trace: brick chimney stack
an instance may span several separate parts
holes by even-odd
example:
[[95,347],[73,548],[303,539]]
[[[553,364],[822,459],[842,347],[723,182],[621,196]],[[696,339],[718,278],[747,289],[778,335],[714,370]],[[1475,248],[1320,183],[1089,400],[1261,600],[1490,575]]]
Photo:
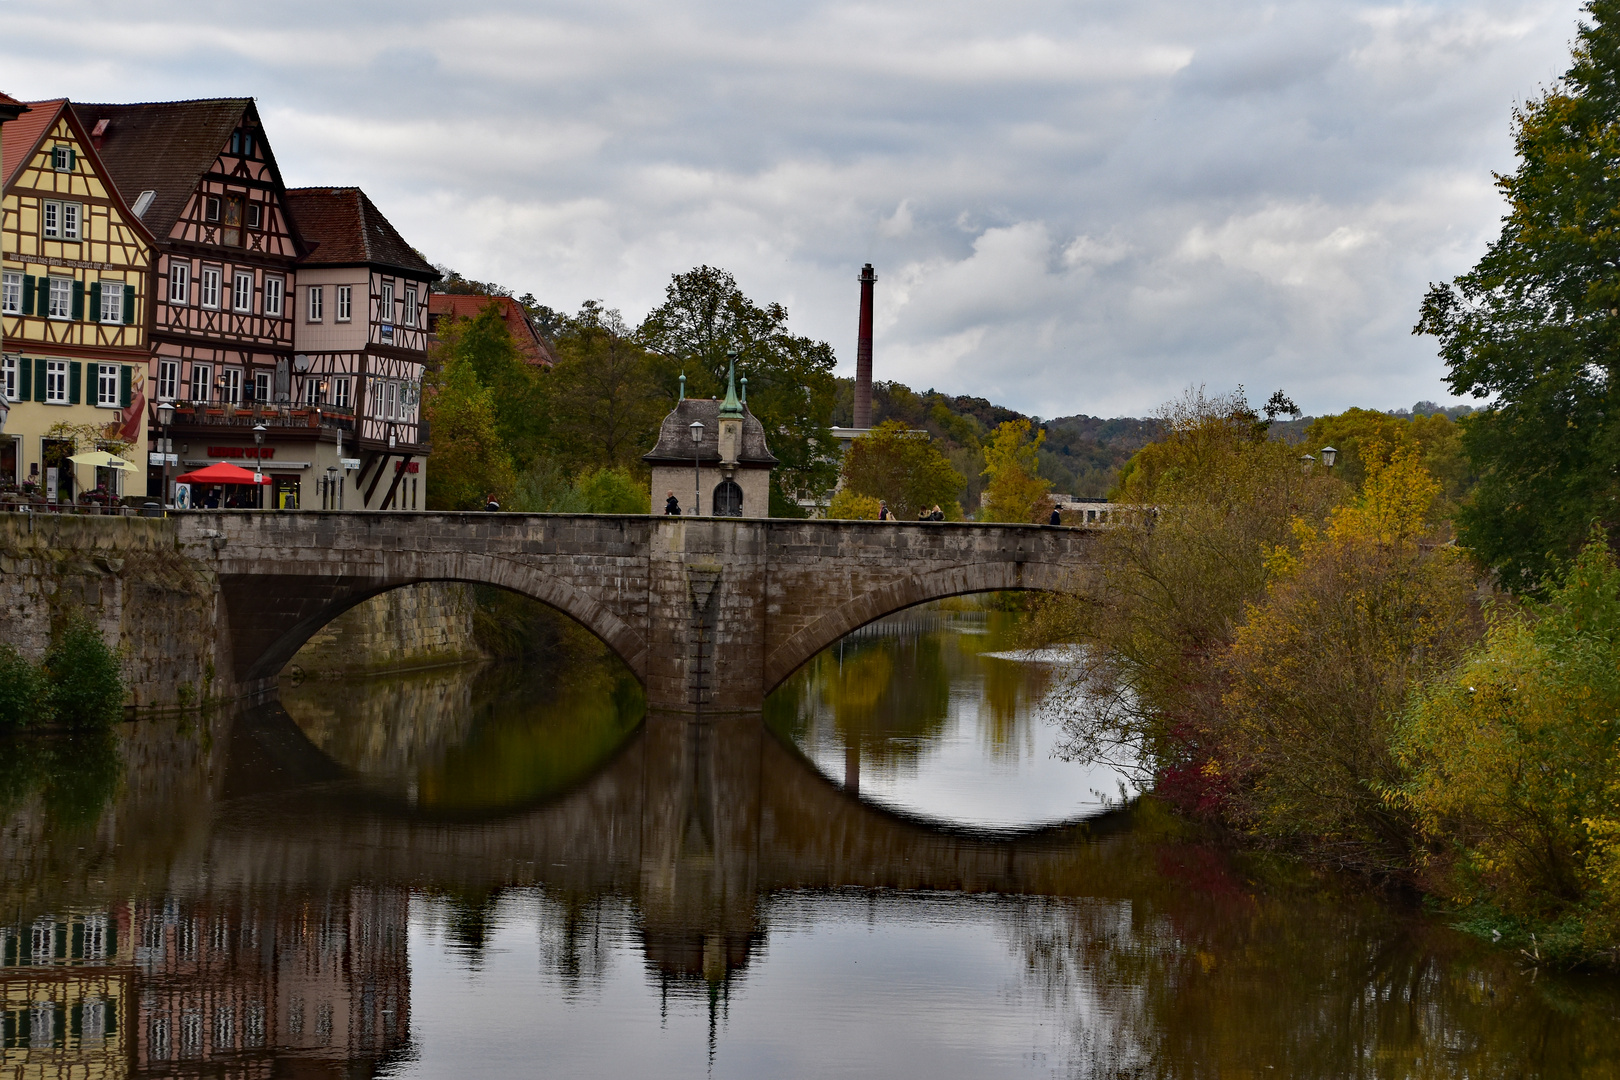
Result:
[[853,428],[866,429],[872,427],[872,362],[873,306],[874,284],[877,279],[872,264],[866,263],[860,275],[861,291],[857,352],[857,366],[854,393],[854,405]]

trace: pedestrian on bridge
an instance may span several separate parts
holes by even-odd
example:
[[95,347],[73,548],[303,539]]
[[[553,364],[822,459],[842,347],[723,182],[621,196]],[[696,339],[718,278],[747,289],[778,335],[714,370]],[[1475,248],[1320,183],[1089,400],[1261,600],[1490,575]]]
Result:
[[666,516],[681,516],[681,511],[680,504],[673,491],[668,491],[664,512]]

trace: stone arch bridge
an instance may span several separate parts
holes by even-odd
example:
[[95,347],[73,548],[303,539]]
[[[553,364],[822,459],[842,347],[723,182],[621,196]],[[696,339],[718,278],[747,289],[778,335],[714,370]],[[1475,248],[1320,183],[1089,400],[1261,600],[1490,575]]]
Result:
[[652,709],[751,710],[805,661],[852,629],[914,604],[978,591],[1059,589],[1085,562],[1094,534],[1085,529],[958,523],[895,523],[623,516],[448,513],[195,512],[178,517],[180,549],[211,569],[218,582],[220,649],[239,693],[263,691],[308,637],[350,607],[387,590],[419,582],[448,581],[488,584],[529,596],[566,613],[602,639],[643,682]]

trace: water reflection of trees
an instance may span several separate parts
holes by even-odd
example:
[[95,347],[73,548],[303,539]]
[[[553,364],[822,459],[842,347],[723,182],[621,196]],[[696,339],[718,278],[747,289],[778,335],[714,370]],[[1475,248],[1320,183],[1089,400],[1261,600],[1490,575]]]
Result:
[[1015,762],[1033,751],[1036,707],[1050,685],[1050,667],[990,654],[1017,648],[1019,612],[957,603],[924,605],[865,626],[816,656],[766,701],[766,720],[773,729],[803,746],[830,739],[858,753],[867,766],[890,770],[914,763],[932,742],[948,733],[954,708],[972,708],[981,743],[993,761]]
[[1011,946],[1023,964],[1025,986],[1067,1025],[1066,1047],[1080,1075],[1184,1078],[1265,1075],[1296,1077],[1620,1076],[1620,1059],[1603,1006],[1586,994],[1562,995],[1557,977],[1533,980],[1502,953],[1491,953],[1417,916],[1325,880],[1257,882],[1236,872],[1227,857],[1207,845],[1133,843],[1123,844],[1118,869],[1130,895],[1126,899],[1046,898],[1010,901],[999,911]]
[[458,667],[333,684],[312,682],[283,692],[283,705],[312,743],[339,764],[387,789],[398,791],[424,809],[454,812],[517,806],[563,792],[600,767],[625,740],[641,718],[644,703],[640,687],[621,662],[604,653],[568,667],[547,664],[543,658],[525,666]]

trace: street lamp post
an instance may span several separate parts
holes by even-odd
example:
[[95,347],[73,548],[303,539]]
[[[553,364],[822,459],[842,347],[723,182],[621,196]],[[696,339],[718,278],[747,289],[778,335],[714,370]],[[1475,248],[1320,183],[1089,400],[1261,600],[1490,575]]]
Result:
[[688,426],[694,446],[694,493],[693,516],[700,516],[701,508],[700,450],[704,432],[704,424],[700,421],[695,420]]
[[256,501],[262,501],[262,450],[265,436],[268,429],[264,424],[260,423],[255,425],[252,429],[256,444],[255,459],[255,477],[254,477]]
[[1331,470],[1334,467],[1338,450],[1331,446],[1326,446],[1320,449],[1321,459],[1324,465]]
[[160,493],[160,504],[167,506],[170,501],[168,483],[168,470],[170,441],[169,430],[175,410],[173,402],[163,401],[156,408],[161,431],[162,489]]

